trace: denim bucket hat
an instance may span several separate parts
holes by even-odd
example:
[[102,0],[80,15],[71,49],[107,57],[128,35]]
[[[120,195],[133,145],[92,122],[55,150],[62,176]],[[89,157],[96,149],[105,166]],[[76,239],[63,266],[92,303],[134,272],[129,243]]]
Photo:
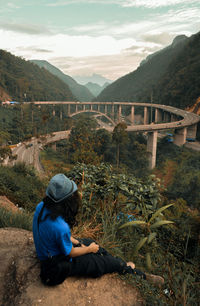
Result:
[[63,174],[56,174],[50,181],[48,186],[46,190],[46,194],[52,201],[56,203],[60,202],[65,199],[69,197],[78,189],[77,186],[74,181],[71,180]]

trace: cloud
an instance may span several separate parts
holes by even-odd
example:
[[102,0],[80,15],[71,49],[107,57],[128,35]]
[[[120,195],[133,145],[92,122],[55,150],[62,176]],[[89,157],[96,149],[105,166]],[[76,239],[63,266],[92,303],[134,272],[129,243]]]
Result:
[[156,44],[163,45],[163,46],[171,44],[171,43],[176,35],[171,33],[165,32],[153,33],[149,32],[148,34],[144,34],[141,36],[144,41],[147,42],[151,42]]
[[66,74],[73,76],[80,75],[90,75],[94,73],[100,74],[107,78],[111,80],[115,80],[124,75],[135,70],[144,58],[151,53],[150,50],[146,50],[140,51],[139,47],[131,50],[123,50],[119,54],[111,55],[96,56],[78,57],[77,58],[71,57],[51,57],[48,61],[53,65],[54,65],[60,69]]
[[116,2],[120,2],[124,7],[144,7],[151,8],[166,7],[178,5],[180,4],[183,5],[187,4],[190,5],[197,3],[199,3],[199,0],[130,0],[120,1],[120,0]]
[[12,23],[0,22],[0,29],[1,29],[14,32],[25,33],[31,35],[45,34],[49,35],[52,34],[50,30],[43,26],[34,24],[26,24]]
[[45,49],[39,48],[35,46],[30,46],[28,47],[17,47],[16,50],[20,52],[25,52],[40,53],[52,53],[52,50]]
[[50,6],[64,6],[78,3],[81,4],[96,4],[103,5],[107,4],[108,5],[113,4],[118,5],[124,7],[142,7],[151,8],[166,7],[178,5],[187,5],[198,4],[200,0],[63,0],[61,1],[57,1],[53,3],[48,3],[45,5]]

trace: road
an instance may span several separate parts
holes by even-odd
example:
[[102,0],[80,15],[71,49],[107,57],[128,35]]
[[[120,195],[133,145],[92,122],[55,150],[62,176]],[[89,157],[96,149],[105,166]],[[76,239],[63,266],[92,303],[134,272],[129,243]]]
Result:
[[33,165],[36,170],[40,173],[43,172],[43,168],[40,162],[39,157],[39,153],[42,148],[49,143],[55,142],[60,140],[62,139],[66,139],[69,135],[70,131],[59,131],[61,132],[56,132],[45,136],[41,136],[39,139],[32,137],[32,139],[31,140],[23,143],[18,144],[16,148],[13,149],[12,154],[17,156],[16,160],[8,161],[8,165],[13,165],[19,162],[23,162],[27,165]]

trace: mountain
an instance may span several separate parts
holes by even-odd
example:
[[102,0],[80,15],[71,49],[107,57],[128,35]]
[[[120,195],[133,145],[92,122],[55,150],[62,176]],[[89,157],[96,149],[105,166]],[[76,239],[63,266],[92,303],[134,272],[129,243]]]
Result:
[[70,89],[74,96],[80,101],[92,101],[92,100],[94,97],[90,91],[89,90],[89,89],[84,86],[79,84],[71,77],[65,74],[57,68],[49,63],[49,62],[41,60],[31,60],[31,62],[38,65],[39,67],[44,68],[60,79],[69,86]]
[[25,99],[28,101],[40,100],[49,101],[47,100],[63,101],[76,100],[72,93],[68,86],[58,78],[50,73],[44,69],[41,69],[37,66],[32,63],[21,58],[15,56],[10,53],[0,49],[0,91],[2,94],[0,97],[3,100],[5,96],[15,100],[25,101]]
[[105,89],[100,94],[96,99],[99,101],[132,101],[145,102],[150,101],[150,97],[153,92],[153,102],[161,104],[172,105],[177,107],[184,108],[194,104],[196,100],[200,95],[200,51],[200,32],[189,38],[183,35],[176,37],[171,45],[147,57],[136,70],[122,77],[114,82]]
[[105,85],[101,86],[100,85],[96,83],[88,82],[85,86],[89,89],[92,94],[96,97],[99,95],[101,91],[105,89],[109,84],[108,82],[107,82],[103,84]]
[[102,88],[99,84],[90,82],[89,82],[86,84],[85,85],[95,97],[99,95],[102,90]]
[[94,74],[90,76],[73,76],[74,79],[81,84],[86,85],[84,84],[90,83],[88,82],[99,84],[97,85],[103,86],[106,82],[111,83],[112,83],[112,81],[98,74]]

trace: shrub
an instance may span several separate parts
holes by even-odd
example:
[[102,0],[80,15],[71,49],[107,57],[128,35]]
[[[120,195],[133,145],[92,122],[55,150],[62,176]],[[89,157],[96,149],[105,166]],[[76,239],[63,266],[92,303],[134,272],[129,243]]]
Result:
[[8,211],[8,210],[2,207],[0,207],[0,228],[7,227],[11,227],[20,228],[31,231],[32,229],[32,220],[33,216],[32,215],[21,211],[14,213],[12,211]]

